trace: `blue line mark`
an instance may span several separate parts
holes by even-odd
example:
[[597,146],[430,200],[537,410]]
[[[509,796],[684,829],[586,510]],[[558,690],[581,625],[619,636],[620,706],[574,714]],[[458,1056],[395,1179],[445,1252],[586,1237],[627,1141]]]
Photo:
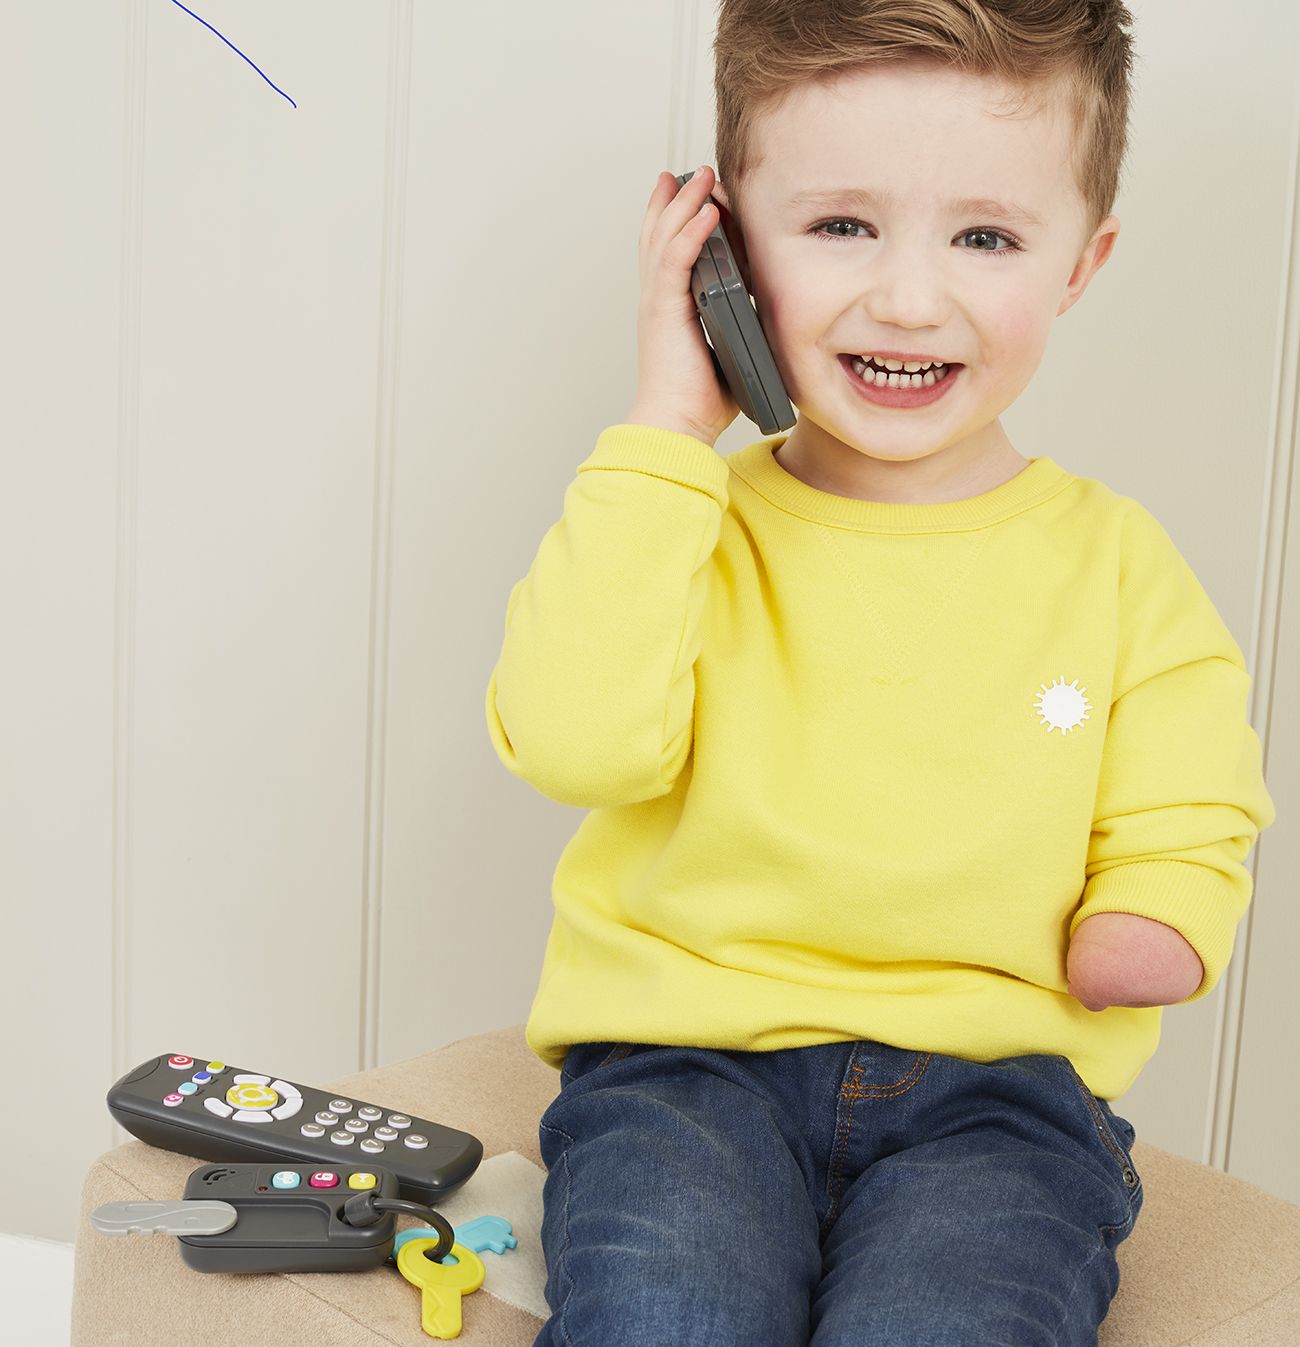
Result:
[[287,99],[296,110],[297,105],[292,98],[277,87],[259,68],[213,27],[178,0],[172,0],[176,5],[207,27],[251,65],[263,78],[275,90]]

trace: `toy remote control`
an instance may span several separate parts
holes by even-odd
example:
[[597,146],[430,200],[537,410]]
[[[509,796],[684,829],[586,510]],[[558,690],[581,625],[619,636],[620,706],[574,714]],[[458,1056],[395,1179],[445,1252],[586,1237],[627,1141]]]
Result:
[[318,1165],[322,1170],[349,1163],[383,1165],[396,1176],[402,1198],[435,1206],[472,1176],[482,1157],[482,1142],[468,1133],[359,1100],[222,1063],[178,1053],[149,1058],[117,1081],[108,1092],[107,1105],[114,1119],[136,1138],[156,1146],[211,1161],[269,1162],[278,1158]]

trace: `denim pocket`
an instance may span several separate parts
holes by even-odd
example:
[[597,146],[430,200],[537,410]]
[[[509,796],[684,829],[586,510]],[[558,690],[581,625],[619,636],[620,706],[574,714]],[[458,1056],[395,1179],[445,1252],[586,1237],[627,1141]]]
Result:
[[561,1072],[561,1088],[589,1073],[625,1056],[637,1045],[609,1041],[573,1044],[567,1053]]
[[1107,1101],[1092,1093],[1068,1056],[1058,1055],[1073,1080],[1088,1111],[1096,1134],[1113,1161],[1131,1201],[1141,1197],[1141,1178],[1133,1162],[1131,1148],[1136,1138],[1136,1130],[1130,1122],[1113,1111]]

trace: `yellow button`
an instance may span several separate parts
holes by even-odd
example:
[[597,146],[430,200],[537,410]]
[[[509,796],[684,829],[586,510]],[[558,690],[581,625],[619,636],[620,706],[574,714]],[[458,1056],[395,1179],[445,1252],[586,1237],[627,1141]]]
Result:
[[231,1086],[226,1093],[226,1101],[234,1107],[246,1109],[269,1109],[280,1101],[278,1094],[267,1086],[247,1082]]
[[348,1180],[348,1187],[355,1189],[369,1189],[376,1186],[376,1176],[372,1173],[353,1173]]
[[226,1069],[226,1064],[222,1062],[208,1062],[206,1068],[208,1072],[218,1073]]

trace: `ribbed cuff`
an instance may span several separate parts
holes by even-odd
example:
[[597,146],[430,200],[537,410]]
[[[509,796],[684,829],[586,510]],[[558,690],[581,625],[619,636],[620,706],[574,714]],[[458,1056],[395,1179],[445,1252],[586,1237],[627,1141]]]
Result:
[[705,442],[686,433],[630,423],[621,423],[605,428],[597,439],[594,450],[578,468],[579,472],[599,469],[637,471],[671,480],[710,495],[724,511],[727,507],[729,471],[726,460]]
[[1204,997],[1216,986],[1231,956],[1237,925],[1245,909],[1237,891],[1221,873],[1193,863],[1174,860],[1154,860],[1125,863],[1096,874],[1085,886],[1083,902],[1073,917],[1069,933],[1071,940],[1080,923],[1103,912],[1127,913],[1156,920],[1178,931],[1196,952],[1206,970],[1200,987],[1180,1004],[1186,1004]]

